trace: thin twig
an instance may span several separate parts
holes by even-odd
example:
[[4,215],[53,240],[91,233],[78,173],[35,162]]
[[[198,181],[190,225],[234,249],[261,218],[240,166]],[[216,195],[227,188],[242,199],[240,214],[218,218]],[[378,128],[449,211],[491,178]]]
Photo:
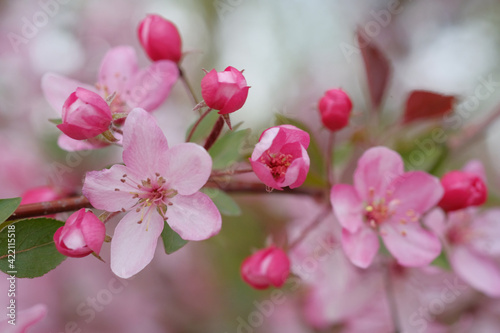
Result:
[[21,205],[16,210],[7,220],[13,220],[41,216],[50,215],[58,213],[71,211],[75,211],[82,208],[90,208],[92,207],[88,199],[83,196],[74,197],[51,201]]
[[331,188],[335,182],[334,177],[333,163],[334,163],[334,156],[333,150],[335,143],[335,132],[331,131],[333,132],[330,132],[329,139],[327,144],[326,157],[326,165],[327,177],[329,185],[329,188]]
[[194,104],[194,105],[198,105],[199,102],[191,86],[187,80],[187,79],[184,72],[179,65],[179,77],[190,97],[190,98]]
[[214,126],[205,143],[204,147],[207,151],[211,148],[218,138],[224,126],[224,120],[223,116],[220,116]]
[[209,113],[212,109],[210,107],[208,110],[204,112],[193,126],[190,131],[186,140],[186,142],[190,142],[197,128],[201,122]]

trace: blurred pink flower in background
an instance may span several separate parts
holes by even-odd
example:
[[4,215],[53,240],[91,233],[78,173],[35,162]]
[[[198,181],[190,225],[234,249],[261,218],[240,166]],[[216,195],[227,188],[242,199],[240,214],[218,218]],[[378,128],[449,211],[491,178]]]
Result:
[[271,286],[280,287],[284,284],[290,272],[290,262],[286,253],[281,249],[273,245],[254,253],[243,261],[241,268],[241,274],[245,282],[257,289],[265,289]]
[[378,252],[379,246],[378,234],[380,234],[388,250],[398,261],[403,266],[426,266],[441,253],[441,245],[436,235],[420,226],[420,216],[436,205],[442,197],[443,190],[437,178],[421,171],[415,171],[404,173],[403,161],[398,153],[384,147],[376,147],[368,150],[361,156],[354,174],[354,185],[339,184],[334,186],[331,191],[331,202],[336,216],[343,228],[342,237],[342,244],[346,254],[355,265],[362,268],[369,267]]

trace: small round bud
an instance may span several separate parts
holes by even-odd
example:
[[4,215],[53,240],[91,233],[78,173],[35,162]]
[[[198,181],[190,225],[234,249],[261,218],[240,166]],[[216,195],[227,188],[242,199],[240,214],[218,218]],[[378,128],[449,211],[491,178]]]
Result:
[[158,15],[149,15],[143,20],[142,20],[138,28],[138,34],[139,40],[145,51],[151,60],[155,61],[162,60],[170,60],[177,63],[180,61],[182,54],[182,41],[179,33],[175,25],[170,21]]
[[442,176],[441,183],[445,191],[441,200],[438,205],[444,210],[448,212],[463,209],[472,206],[477,206],[483,204],[487,198],[487,187],[481,178],[477,175],[469,172],[457,171],[451,171]]
[[242,279],[251,286],[257,289],[265,289],[271,286],[280,287],[284,284],[290,272],[290,262],[285,252],[281,249],[274,246],[269,247],[258,251],[243,261],[241,269]]
[[348,95],[342,89],[331,89],[326,92],[324,96],[320,100],[318,106],[321,116],[322,123],[331,131],[337,131],[347,126],[352,108],[352,103]]

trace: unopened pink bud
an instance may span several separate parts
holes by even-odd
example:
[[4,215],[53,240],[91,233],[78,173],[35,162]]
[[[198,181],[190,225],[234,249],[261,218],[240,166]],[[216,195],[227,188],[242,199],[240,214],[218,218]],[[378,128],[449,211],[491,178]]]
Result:
[[348,95],[342,89],[331,89],[326,92],[324,96],[320,99],[318,107],[321,115],[321,120],[325,127],[332,131],[337,131],[347,126],[352,108],[352,103]]
[[241,273],[243,280],[251,286],[257,289],[265,289],[271,286],[280,287],[284,284],[290,272],[290,262],[285,252],[281,249],[274,246],[269,247],[258,251],[244,260],[241,267]]
[[67,220],[64,226],[59,228],[54,235],[54,240],[57,250],[64,255],[70,257],[84,257],[94,252],[98,255],[105,239],[106,233],[104,223],[91,212],[86,212],[84,208],[72,214]]
[[292,125],[282,125],[267,129],[262,134],[251,156],[250,161],[253,170],[259,179],[268,187],[280,190],[284,187],[296,188],[303,184],[309,170],[310,160],[306,150],[309,145],[310,137],[308,133]]
[[182,54],[182,41],[176,26],[170,21],[158,15],[148,15],[140,24],[138,28],[138,34],[139,40],[145,51],[152,61],[165,60],[170,60],[177,63],[180,61]]
[[478,206],[484,203],[487,198],[487,187],[481,178],[477,175],[469,172],[457,171],[450,171],[441,178],[441,183],[445,191],[444,195],[439,204],[442,209],[448,212],[457,210],[473,206]]
[[244,104],[247,98],[249,87],[242,73],[233,67],[229,66],[223,72],[216,72],[214,69],[207,73],[201,81],[201,94],[207,106],[215,110],[219,110],[219,114],[226,114],[234,112],[240,109]]
[[63,123],[57,126],[64,134],[76,140],[82,140],[94,137],[108,130],[112,120],[111,110],[105,100],[97,94],[89,90],[80,87],[68,97],[63,106],[62,113],[62,119]]

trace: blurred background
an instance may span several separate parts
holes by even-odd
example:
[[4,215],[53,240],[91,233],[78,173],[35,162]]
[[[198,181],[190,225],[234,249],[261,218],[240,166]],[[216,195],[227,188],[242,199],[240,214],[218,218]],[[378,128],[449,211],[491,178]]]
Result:
[[[111,163],[121,162],[120,149],[110,148],[79,156],[62,151],[56,143],[59,132],[47,119],[60,117],[59,111],[51,109],[41,92],[40,81],[44,73],[53,72],[91,84],[95,83],[101,58],[112,46],[131,45],[136,49],[142,67],[150,63],[137,41],[136,27],[147,13],[159,14],[176,23],[182,37],[185,55],[182,66],[198,97],[204,68],[222,70],[229,65],[242,70],[251,88],[245,107],[232,115],[233,124],[241,121],[252,130],[251,142],[255,142],[263,129],[273,125],[275,113],[303,121],[311,128],[321,147],[327,135],[319,120],[316,103],[327,89],[340,87],[350,94],[354,104],[353,127],[341,135],[341,140],[352,136],[370,108],[365,73],[355,31],[363,28],[391,62],[392,76],[382,112],[385,124],[397,123],[410,90],[421,89],[457,96],[458,106],[473,105],[463,119],[463,129],[480,121],[500,103],[500,2],[496,0],[431,0],[405,1],[389,0],[311,1],[217,0],[157,0],[131,1],[63,0],[12,1],[2,0],[0,7],[0,198],[19,196],[26,190],[41,185],[56,184],[70,193],[78,193],[85,171],[99,170]],[[174,254],[166,256],[160,247],[152,263],[133,279],[124,282],[113,276],[108,265],[93,258],[68,259],[55,270],[38,279],[18,281],[19,310],[42,302],[49,307],[48,316],[32,332],[309,332],[303,321],[290,310],[298,295],[289,293],[286,302],[258,325],[242,328],[261,300],[268,299],[271,291],[257,292],[242,282],[238,274],[241,261],[255,249],[265,246],[267,235],[279,232],[290,219],[309,222],[315,214],[313,199],[303,197],[298,200],[272,194],[272,202],[266,196],[234,195],[244,212],[238,217],[224,217],[221,235],[202,243],[192,242]],[[183,142],[186,129],[195,118],[190,101],[182,85],[177,83],[166,103],[154,113],[171,144]],[[481,157],[486,164],[491,182],[499,185],[500,156],[497,148],[500,141],[500,122],[489,127],[488,135],[456,161],[458,169],[468,157]],[[491,94],[478,101],[477,90],[485,81]],[[54,177],[55,169],[63,165],[69,168],[63,177]],[[294,319],[293,330],[273,325]],[[6,292],[0,291],[0,301],[7,302]],[[109,247],[105,247],[103,258],[109,260]],[[6,290],[6,282],[1,279],[0,290]]]

